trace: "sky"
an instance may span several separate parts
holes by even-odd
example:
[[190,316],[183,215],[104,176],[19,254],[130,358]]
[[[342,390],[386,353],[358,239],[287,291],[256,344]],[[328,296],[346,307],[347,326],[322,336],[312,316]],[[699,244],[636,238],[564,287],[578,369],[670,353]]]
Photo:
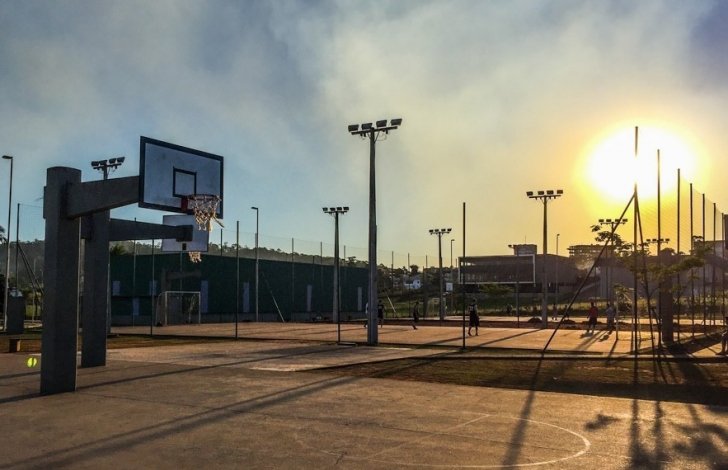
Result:
[[[456,253],[462,251],[464,202],[467,208],[467,254],[509,254],[509,243],[542,243],[543,205],[526,197],[526,191],[563,189],[564,196],[548,205],[549,253],[558,232],[561,248],[594,240],[589,228],[599,218],[618,217],[629,198],[633,177],[620,157],[634,157],[633,128],[640,127],[640,157],[651,159],[661,148],[664,174],[671,175],[677,170],[720,207],[728,208],[728,188],[722,175],[728,174],[728,28],[728,1],[640,1],[424,0],[362,1],[74,1],[4,0],[0,10],[0,153],[14,156],[13,204],[40,206],[47,167],[64,166],[81,169],[85,181],[101,178],[90,166],[90,161],[125,156],[126,162],[111,177],[139,175],[139,137],[144,136],[224,156],[225,238],[229,240],[238,221],[246,245],[256,224],[251,206],[259,207],[260,238],[304,240],[299,245],[333,244],[333,218],[322,213],[323,206],[350,206],[350,212],[340,218],[341,242],[365,258],[368,232],[369,143],[347,133],[347,125],[401,117],[404,124],[376,145],[378,249],[429,256],[432,264],[438,248],[430,228],[453,228],[443,239],[443,254],[454,242]],[[113,211],[112,217],[160,222],[164,213],[130,206]],[[9,165],[6,159],[0,164],[0,225],[6,226]]]

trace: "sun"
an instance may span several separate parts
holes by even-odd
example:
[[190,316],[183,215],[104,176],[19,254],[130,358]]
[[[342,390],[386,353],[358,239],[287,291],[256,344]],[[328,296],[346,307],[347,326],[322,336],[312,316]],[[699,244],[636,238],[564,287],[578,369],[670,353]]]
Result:
[[658,172],[657,157],[659,150],[660,160],[660,186],[661,192],[675,191],[677,180],[677,169],[681,169],[682,175],[691,175],[696,161],[695,151],[677,134],[661,128],[640,126],[637,133],[638,151],[635,158],[635,127],[621,128],[595,144],[587,151],[586,174],[592,188],[611,201],[623,200],[627,201],[633,193],[636,179],[641,199],[656,197]]

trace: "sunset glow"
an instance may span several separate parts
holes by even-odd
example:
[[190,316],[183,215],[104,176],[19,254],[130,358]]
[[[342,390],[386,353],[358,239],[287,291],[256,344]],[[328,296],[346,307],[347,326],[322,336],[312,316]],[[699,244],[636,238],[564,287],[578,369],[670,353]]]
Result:
[[695,154],[688,144],[676,134],[660,128],[652,127],[639,127],[638,154],[635,159],[635,128],[631,128],[622,128],[595,145],[588,153],[589,157],[586,166],[586,173],[593,188],[609,200],[628,200],[634,189],[634,183],[636,178],[640,196],[650,198],[656,196],[657,186],[657,154],[660,150],[661,180],[661,191],[665,193],[674,191],[676,184],[676,171],[679,167],[684,174],[692,174],[695,160]]

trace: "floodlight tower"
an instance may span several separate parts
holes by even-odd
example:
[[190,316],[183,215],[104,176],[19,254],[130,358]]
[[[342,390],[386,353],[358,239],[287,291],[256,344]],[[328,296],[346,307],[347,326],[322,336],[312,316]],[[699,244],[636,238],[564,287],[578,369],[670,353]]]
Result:
[[[628,218],[614,219],[606,218],[608,219],[599,219],[599,226],[609,226],[611,231],[610,230],[609,246],[614,246],[613,240],[613,236],[618,226],[628,223]],[[610,276],[611,270],[609,264],[607,264],[607,300],[610,304],[612,300],[611,293],[611,281]],[[608,248],[607,253],[607,258],[609,258],[610,253]]]
[[[10,225],[11,221],[12,199],[13,175],[13,170],[14,156],[4,155],[1,158],[10,161],[9,197],[8,206],[8,221],[6,229],[6,264],[4,292],[3,317],[3,330],[7,333],[8,309],[9,287],[10,261]],[[17,285],[17,279],[16,281],[16,287]]]
[[438,235],[439,263],[439,302],[440,320],[445,320],[445,315],[443,285],[442,257],[442,237],[443,235],[451,233],[452,229],[450,228],[445,228],[441,229],[430,229],[429,232],[432,235]]
[[334,255],[335,260],[334,269],[333,292],[333,315],[334,319],[337,323],[338,340],[339,344],[341,342],[340,331],[340,325],[341,325],[339,308],[340,304],[339,296],[340,292],[339,283],[340,269],[339,246],[339,215],[347,213],[349,211],[349,207],[324,207],[322,212],[334,216],[335,222],[335,232]]
[[107,180],[110,174],[114,172],[117,168],[123,164],[126,158],[122,156],[123,157],[113,158],[106,160],[92,161],[91,164],[93,169],[103,172],[103,179]]
[[532,190],[526,193],[528,198],[540,200],[543,204],[544,209],[543,224],[543,251],[542,274],[542,328],[545,329],[548,324],[548,310],[547,297],[548,293],[546,263],[547,265],[547,205],[550,200],[558,198],[563,195],[563,190],[559,189],[557,190],[537,191],[536,195]]
[[354,124],[348,126],[348,132],[352,135],[356,135],[364,139],[368,138],[370,143],[370,180],[369,203],[369,290],[368,303],[369,307],[368,318],[367,345],[376,345],[378,341],[377,318],[374,312],[378,303],[377,282],[377,239],[376,206],[375,149],[376,142],[383,136],[388,136],[389,132],[398,128],[402,123],[402,118],[389,120],[376,121],[376,128],[372,123]]

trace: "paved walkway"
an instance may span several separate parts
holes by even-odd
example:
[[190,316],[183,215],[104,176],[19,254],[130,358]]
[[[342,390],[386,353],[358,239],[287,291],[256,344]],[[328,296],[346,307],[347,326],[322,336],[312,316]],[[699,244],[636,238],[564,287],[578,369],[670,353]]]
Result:
[[[555,333],[548,349],[549,354],[562,353],[617,357],[631,354],[633,343],[633,331],[607,332],[600,329],[588,335],[584,330],[562,328]],[[378,329],[378,344],[389,345],[463,347],[463,326],[454,321],[447,322],[441,327],[439,321],[422,321],[417,331],[407,324],[387,324]],[[238,337],[252,339],[278,339],[329,342],[336,342],[340,336],[337,325],[329,323],[261,323],[238,323]],[[465,347],[476,347],[525,350],[540,353],[554,332],[553,328],[542,330],[524,326],[523,328],[500,328],[480,327],[478,336],[465,336]],[[155,335],[226,337],[235,338],[235,324],[178,325],[152,328]],[[368,332],[361,323],[357,324],[341,324],[340,337],[342,342],[366,344]],[[715,355],[720,349],[720,343],[694,351],[691,356],[697,358],[723,360]],[[113,327],[111,333],[124,334],[150,334],[150,327]],[[652,347],[652,337],[648,331],[639,331],[639,350]],[[686,332],[681,335],[682,342],[689,342],[692,338],[691,333]]]

